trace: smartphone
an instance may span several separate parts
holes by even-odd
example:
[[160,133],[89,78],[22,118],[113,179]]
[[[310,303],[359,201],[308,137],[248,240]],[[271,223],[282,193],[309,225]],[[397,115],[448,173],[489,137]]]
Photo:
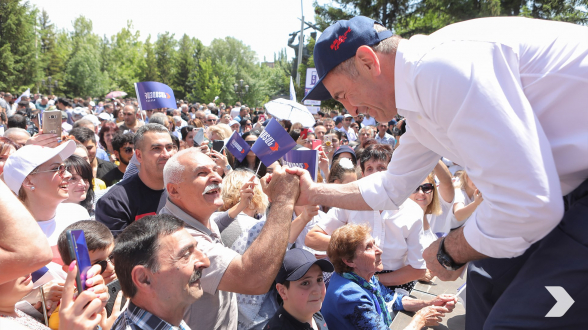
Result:
[[316,150],[323,151],[322,146],[322,141],[318,139],[316,139],[312,141],[312,150]]
[[60,138],[62,129],[61,126],[62,122],[61,117],[61,111],[57,110],[52,110],[50,111],[44,111],[42,118],[42,129],[44,134],[57,134]]
[[331,135],[325,135],[324,138],[324,145],[326,150],[328,150],[325,152],[330,152],[330,151],[333,147],[333,136]]
[[303,130],[302,128],[300,135],[300,139],[306,139],[308,135],[309,130],[308,128],[304,128]]
[[224,140],[214,140],[212,145],[212,149],[220,153],[224,146]]
[[84,230],[68,230],[66,234],[67,238],[70,257],[73,260],[77,260],[78,271],[76,277],[76,282],[78,293],[87,289],[86,284],[87,277],[87,273],[92,266],[87,245],[85,238]]
[[193,138],[194,144],[195,146],[199,146],[203,143],[204,139],[204,128],[200,127],[195,129],[196,133]]
[[[115,301],[118,294],[121,289],[120,283],[119,283],[118,279],[117,279],[107,285],[107,287],[109,294],[109,299],[105,307],[107,312],[107,315],[109,318],[112,313],[114,306]],[[120,308],[122,309],[124,306],[126,302],[126,297],[123,295]]]
[[258,117],[258,121],[263,122],[267,119],[266,118],[265,114],[260,114]]

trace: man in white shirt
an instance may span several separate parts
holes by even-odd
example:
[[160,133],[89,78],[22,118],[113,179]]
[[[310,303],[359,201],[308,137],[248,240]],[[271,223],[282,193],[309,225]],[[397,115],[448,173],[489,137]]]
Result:
[[394,148],[396,143],[396,139],[391,135],[385,132],[388,130],[388,123],[384,121],[384,122],[379,123],[377,128],[378,130],[378,134],[376,134],[375,138],[378,143],[383,144],[388,144]]
[[[389,121],[398,113],[406,118],[407,130],[386,171],[354,183],[332,186],[313,183],[305,172],[297,169],[288,170],[302,175],[299,204],[317,204],[361,210],[397,209],[434,167],[442,155],[462,165],[483,194],[485,201],[472,215],[467,224],[435,242],[423,252],[427,267],[441,279],[450,280],[460,276],[465,264],[471,261],[468,277],[466,329],[501,328],[507,320],[522,329],[579,328],[584,326],[584,311],[588,309],[588,302],[577,295],[585,289],[583,274],[588,273],[588,228],[583,221],[588,214],[588,139],[586,107],[588,99],[588,28],[572,24],[520,18],[484,18],[453,24],[427,36],[415,36],[408,40],[402,40],[369,18],[357,17],[348,21],[339,21],[324,31],[315,46],[314,57],[320,80],[307,97],[316,100],[335,98],[352,114],[369,111],[379,121]],[[561,285],[576,301],[562,318],[543,318],[555,304],[545,285]],[[561,196],[566,196],[566,214]],[[513,166],[504,167],[505,159]]]

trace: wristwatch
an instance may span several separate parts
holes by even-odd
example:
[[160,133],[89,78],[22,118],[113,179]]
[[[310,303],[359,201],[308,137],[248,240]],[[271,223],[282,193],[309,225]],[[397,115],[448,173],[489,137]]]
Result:
[[224,169],[224,172],[227,173],[231,171],[232,171],[232,166],[231,168],[230,164],[227,164]]
[[446,250],[445,251],[444,242],[446,237],[443,237],[440,243],[439,248],[437,255],[437,259],[440,264],[446,269],[448,270],[455,271],[464,266],[466,264],[459,264],[454,261],[452,257],[448,254]]

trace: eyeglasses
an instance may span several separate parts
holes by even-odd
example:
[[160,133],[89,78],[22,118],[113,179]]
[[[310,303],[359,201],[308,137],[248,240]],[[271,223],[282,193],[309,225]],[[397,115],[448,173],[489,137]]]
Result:
[[62,178],[67,170],[68,172],[68,169],[66,165],[62,164],[60,166],[55,169],[43,171],[35,171],[30,174],[35,174],[49,172],[58,172],[58,173]]
[[110,256],[104,260],[99,261],[93,264],[94,265],[100,265],[101,269],[100,275],[101,273],[102,275],[105,271],[108,265],[108,261],[109,262],[113,264],[113,258],[114,257]]
[[426,194],[430,194],[433,190],[434,188],[433,184],[429,183],[426,183],[421,185],[416,188],[414,193],[419,193],[417,192],[421,191]]
[[128,154],[134,153],[133,152],[134,149],[131,147],[125,147],[124,149],[123,147],[123,151]]
[[207,122],[215,122],[218,120],[214,119],[207,119]]
[[248,123],[244,124],[244,126],[252,126],[252,124],[251,123]]
[[246,141],[247,144],[251,146],[253,146],[256,141]]
[[346,118],[343,120],[347,121],[351,121],[353,119],[351,118]]

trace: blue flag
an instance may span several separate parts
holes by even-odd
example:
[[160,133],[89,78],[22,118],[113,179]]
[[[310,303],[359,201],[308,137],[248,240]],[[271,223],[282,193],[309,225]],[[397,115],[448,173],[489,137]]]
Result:
[[283,156],[284,164],[290,167],[295,167],[302,168],[309,171],[311,176],[315,182],[317,181],[318,167],[318,160],[319,154],[318,150],[291,150]]
[[251,149],[256,155],[266,166],[270,166],[272,164],[289,151],[296,145],[296,143],[284,128],[273,117],[264,130],[251,148]]
[[246,156],[251,148],[243,138],[235,131],[233,133],[225,145],[225,148],[236,158],[240,161],[241,163]]
[[141,110],[150,110],[158,108],[169,108],[176,109],[177,105],[173,91],[170,87],[162,83],[150,81],[142,82],[135,83],[135,88],[137,97]]
[[43,267],[38,270],[31,273],[33,283],[34,282],[36,282],[48,272],[50,270],[46,267]]

